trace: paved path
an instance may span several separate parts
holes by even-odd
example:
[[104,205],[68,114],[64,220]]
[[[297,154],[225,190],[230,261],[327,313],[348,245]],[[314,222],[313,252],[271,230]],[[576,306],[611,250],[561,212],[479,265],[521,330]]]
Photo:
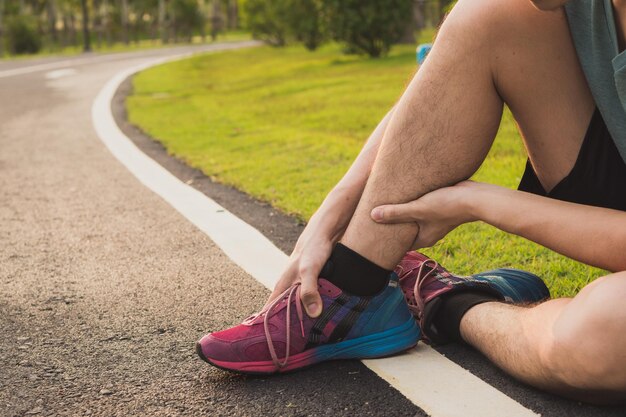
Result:
[[238,415],[319,414],[337,410],[339,414],[382,415],[386,414],[415,415],[419,410],[358,362],[344,362],[318,367],[306,372],[276,379],[269,385],[264,379],[235,376],[208,367],[195,356],[194,343],[204,332],[236,324],[263,304],[268,291],[231,263],[210,239],[144,186],[113,158],[94,132],[90,111],[94,98],[106,81],[119,71],[162,55],[182,53],[200,48],[180,48],[174,51],[157,51],[101,57],[72,66],[76,73],[50,80],[40,71],[0,79],[0,271],[0,416],[29,413],[78,415],[85,414]]
[[[337,362],[318,366],[300,373],[267,379],[236,376],[209,367],[194,355],[194,341],[206,332],[235,324],[262,305],[269,292],[236,265],[204,234],[163,200],[136,180],[109,152],[95,133],[90,112],[93,100],[107,81],[120,71],[160,57],[247,45],[230,44],[36,61],[0,62],[0,330],[4,336],[0,340],[0,415],[394,415],[425,415],[422,410],[359,362]],[[599,415],[625,415],[618,410],[600,410],[557,401],[522,390],[518,400],[545,415]],[[457,348],[445,352],[488,380],[503,381],[473,352]],[[288,248],[292,234],[278,245]],[[509,392],[522,389],[509,383]]]

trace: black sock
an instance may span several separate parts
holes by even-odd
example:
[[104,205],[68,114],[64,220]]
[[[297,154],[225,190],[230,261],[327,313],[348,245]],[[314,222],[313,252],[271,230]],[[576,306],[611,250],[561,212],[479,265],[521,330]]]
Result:
[[483,291],[464,291],[455,293],[442,297],[441,303],[433,319],[433,323],[437,329],[441,336],[445,337],[446,341],[463,342],[460,331],[460,325],[462,318],[468,310],[476,305],[486,302],[499,300],[495,296]]
[[392,271],[384,269],[339,242],[333,250],[330,257],[323,268],[320,277],[328,280],[338,287],[354,295],[367,296],[375,295],[384,289],[387,284],[390,275]]

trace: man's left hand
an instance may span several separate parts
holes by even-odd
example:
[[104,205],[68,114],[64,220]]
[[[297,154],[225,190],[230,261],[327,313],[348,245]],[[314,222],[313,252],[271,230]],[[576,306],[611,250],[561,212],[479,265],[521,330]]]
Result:
[[464,181],[450,187],[445,187],[428,193],[416,200],[402,204],[378,206],[371,211],[371,218],[378,223],[388,224],[407,223],[413,222],[418,225],[419,231],[413,246],[416,249],[432,246],[461,224],[477,220],[471,213],[470,198],[477,187],[485,185],[469,181]]

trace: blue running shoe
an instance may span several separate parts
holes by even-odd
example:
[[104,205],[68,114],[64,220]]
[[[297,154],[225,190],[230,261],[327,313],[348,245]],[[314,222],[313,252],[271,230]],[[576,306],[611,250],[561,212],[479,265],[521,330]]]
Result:
[[400,284],[406,301],[419,324],[425,340],[440,344],[448,340],[441,334],[433,323],[433,319],[439,308],[442,296],[462,291],[483,291],[493,296],[500,301],[513,304],[527,304],[539,302],[550,298],[550,293],[544,282],[537,276],[531,273],[516,269],[502,268],[469,276],[460,276],[452,274],[433,260],[418,252],[412,251],[407,253],[395,269],[395,273],[399,276]]
[[241,324],[226,330],[207,334],[196,345],[197,352],[202,359],[217,367],[241,373],[264,374],[294,371],[324,361],[336,359],[358,359],[384,357],[406,350],[416,345],[420,337],[420,332],[400,290],[397,275],[392,273],[387,287],[376,296],[365,297],[348,294],[323,278],[318,280],[318,289],[323,301],[323,311],[319,317],[313,319],[307,315],[300,301],[300,283],[291,287],[261,311],[247,319]]

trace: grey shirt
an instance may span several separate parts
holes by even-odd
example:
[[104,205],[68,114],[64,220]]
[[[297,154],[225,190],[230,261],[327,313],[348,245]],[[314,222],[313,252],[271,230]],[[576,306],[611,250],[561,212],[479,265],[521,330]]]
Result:
[[596,104],[619,151],[622,158],[626,163],[626,50],[620,53],[617,38],[617,30],[614,18],[611,0],[572,0],[564,6],[577,53]]

